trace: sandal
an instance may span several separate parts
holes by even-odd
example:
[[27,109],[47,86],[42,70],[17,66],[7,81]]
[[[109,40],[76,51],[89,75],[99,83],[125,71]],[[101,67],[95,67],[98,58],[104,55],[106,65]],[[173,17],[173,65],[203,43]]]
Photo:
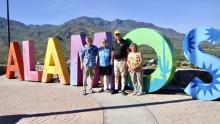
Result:
[[83,95],[87,95],[86,90],[83,90],[83,94],[82,92]]
[[144,94],[141,90],[137,95],[138,96],[140,96]]
[[104,92],[104,91],[105,90],[101,89],[100,88],[99,93]]
[[89,89],[90,93],[95,93],[93,89]]

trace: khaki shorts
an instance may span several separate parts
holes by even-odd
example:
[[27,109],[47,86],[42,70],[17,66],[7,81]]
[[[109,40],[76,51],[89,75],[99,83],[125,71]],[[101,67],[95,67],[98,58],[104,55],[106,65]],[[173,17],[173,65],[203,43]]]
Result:
[[95,67],[90,67],[88,68],[84,67],[83,72],[83,77],[94,76],[95,74]]
[[143,83],[143,70],[139,70],[141,71],[134,72],[130,72],[130,76],[132,81],[134,84],[139,83],[137,84]]
[[116,76],[121,75],[123,77],[125,77],[127,73],[127,69],[126,60],[122,60],[118,61],[119,60],[114,60],[114,73]]

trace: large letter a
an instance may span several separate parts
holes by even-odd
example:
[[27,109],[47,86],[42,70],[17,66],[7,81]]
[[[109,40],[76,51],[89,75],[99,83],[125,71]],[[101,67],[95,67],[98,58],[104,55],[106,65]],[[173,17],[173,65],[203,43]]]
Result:
[[18,71],[18,79],[20,80],[24,80],[24,70],[22,57],[20,49],[19,44],[18,42],[12,42],[11,41],[10,46],[8,57],[7,68],[6,74],[6,78],[11,79],[9,78],[14,78],[15,74],[15,71]]
[[49,38],[46,54],[44,65],[42,80],[42,82],[50,82],[52,80],[53,74],[58,74],[60,80],[60,84],[61,83],[66,85],[70,83],[70,77],[65,61],[63,56],[62,53],[58,38]]

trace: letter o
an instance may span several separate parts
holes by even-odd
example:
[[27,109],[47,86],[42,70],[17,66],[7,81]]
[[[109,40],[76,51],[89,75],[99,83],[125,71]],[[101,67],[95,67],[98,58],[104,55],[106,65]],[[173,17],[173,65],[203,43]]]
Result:
[[153,48],[155,51],[157,55],[158,59],[158,65],[155,71],[150,75],[149,76],[145,75],[144,76],[144,90],[149,93],[152,92],[159,90],[161,88],[167,84],[172,78],[174,74],[176,67],[176,57],[175,53],[174,48],[168,37],[167,37],[158,31],[152,29],[144,28],[138,28],[126,34],[124,38],[125,39],[132,42],[136,43],[138,45],[147,45]]

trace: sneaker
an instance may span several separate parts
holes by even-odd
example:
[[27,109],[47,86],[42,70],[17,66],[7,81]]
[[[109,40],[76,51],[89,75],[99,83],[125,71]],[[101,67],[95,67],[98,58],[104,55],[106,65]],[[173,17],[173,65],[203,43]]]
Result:
[[123,96],[127,95],[127,94],[124,89],[123,91],[122,89],[121,93]]
[[140,96],[144,94],[141,90],[137,95],[138,96]]
[[82,92],[83,95],[87,95],[86,90],[83,90],[83,94]]
[[105,90],[106,93],[110,93],[110,90],[108,89]]
[[93,89],[89,89],[89,92],[92,93],[90,94],[95,93]]
[[101,89],[100,88],[99,93],[104,92],[104,91],[105,90]]
[[111,92],[110,90],[111,94],[115,94],[118,93],[118,90],[111,90]]

